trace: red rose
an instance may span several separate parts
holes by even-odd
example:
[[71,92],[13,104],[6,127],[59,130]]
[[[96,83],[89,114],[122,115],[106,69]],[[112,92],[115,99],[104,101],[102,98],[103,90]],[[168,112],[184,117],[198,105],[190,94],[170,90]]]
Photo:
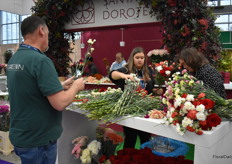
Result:
[[179,115],[178,114],[177,112],[173,112],[171,116],[173,118]]
[[190,110],[187,115],[187,117],[193,120],[195,120],[197,118],[196,115],[198,112],[199,111],[194,110]]
[[213,100],[209,99],[203,99],[199,101],[205,106],[205,109],[212,109],[214,107],[215,103]]
[[201,104],[201,102],[200,101],[196,101],[196,98],[195,101],[192,102],[192,103],[195,107]]
[[191,132],[194,132],[195,130],[193,127],[189,126],[187,126],[187,130]]
[[218,124],[219,126],[222,120],[216,113],[211,113],[213,114],[208,115],[206,121],[207,119],[207,124],[211,127],[216,127]]
[[177,0],[168,0],[168,5],[173,7],[177,5]]
[[99,159],[100,164],[101,163],[104,163],[106,161],[107,157],[104,155],[102,155]]
[[184,98],[186,98],[187,97],[187,93],[183,93],[181,97]]
[[201,130],[196,130],[195,133],[199,135],[202,135],[203,133],[203,131]]
[[171,123],[174,125],[175,125],[180,122],[177,120],[175,120]]
[[207,121],[206,120],[202,121],[200,119],[199,124],[201,126],[206,126],[207,125]]

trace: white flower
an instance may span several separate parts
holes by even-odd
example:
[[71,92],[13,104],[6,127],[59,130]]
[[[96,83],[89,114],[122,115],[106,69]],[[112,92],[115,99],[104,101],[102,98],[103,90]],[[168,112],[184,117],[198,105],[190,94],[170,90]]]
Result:
[[188,94],[186,98],[187,101],[194,101],[194,95]]
[[182,103],[181,98],[182,97],[180,97],[176,99],[174,103],[174,107],[176,108],[181,105],[181,101]]
[[171,123],[173,122],[173,118],[171,116],[169,119],[170,124]]
[[155,69],[159,72],[163,69],[162,66],[157,66]]
[[162,103],[165,104],[167,103],[167,100],[164,98],[162,98]]
[[192,125],[193,124],[193,120],[187,117],[183,117],[185,118],[182,120],[182,126],[186,128],[188,125]]
[[95,51],[94,50],[94,48],[91,48],[91,52]]
[[171,73],[172,72],[168,70],[166,71],[165,72],[166,75],[170,75]]
[[196,110],[200,112],[204,112],[205,110],[205,106],[202,104],[201,104],[197,106],[196,109]]
[[180,89],[178,87],[175,91],[175,95],[179,95]]
[[188,101],[184,103],[184,105],[183,109],[192,110],[190,109],[195,109],[195,106],[190,102]]
[[197,119],[203,121],[206,119],[206,115],[202,112],[198,112],[196,115]]
[[184,135],[183,128],[182,130],[179,124],[179,123],[176,124],[176,129],[178,133],[182,136]]
[[90,150],[86,148],[86,150],[85,148],[82,152],[82,154],[80,158],[83,164],[84,163],[90,163],[91,162],[90,151]]
[[87,43],[92,44],[93,44],[92,38],[91,40],[90,38],[87,42]]
[[170,110],[170,111],[172,114],[175,110],[175,108],[171,107]]
[[87,147],[94,155],[97,155],[101,147],[101,143],[96,140],[92,140],[94,141],[91,141]]

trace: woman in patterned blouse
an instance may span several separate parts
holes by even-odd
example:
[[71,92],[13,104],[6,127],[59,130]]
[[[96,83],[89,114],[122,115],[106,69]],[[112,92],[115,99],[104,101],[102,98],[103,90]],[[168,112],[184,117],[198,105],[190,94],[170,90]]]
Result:
[[190,72],[199,80],[201,80],[204,84],[206,86],[212,89],[219,95],[224,98],[226,98],[226,94],[224,84],[224,80],[222,76],[214,67],[209,64],[209,62],[205,56],[195,48],[187,48],[182,50],[178,57],[180,64],[182,65]]

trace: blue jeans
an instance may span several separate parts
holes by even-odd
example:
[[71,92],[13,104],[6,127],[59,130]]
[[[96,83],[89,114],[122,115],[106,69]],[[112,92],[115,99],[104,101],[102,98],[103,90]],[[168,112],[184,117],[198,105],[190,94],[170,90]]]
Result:
[[55,164],[57,155],[57,144],[58,143],[54,142],[48,145],[39,147],[31,148],[24,148],[14,147],[15,152],[21,159],[22,164]]

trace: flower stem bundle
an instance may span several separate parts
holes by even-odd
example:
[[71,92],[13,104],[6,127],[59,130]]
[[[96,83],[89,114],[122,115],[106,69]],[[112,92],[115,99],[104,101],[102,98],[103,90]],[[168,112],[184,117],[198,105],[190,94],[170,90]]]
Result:
[[160,107],[160,98],[158,97],[154,97],[150,95],[145,95],[137,91],[139,84],[139,80],[135,78],[135,81],[127,80],[126,82],[126,86],[124,91],[123,93],[120,89],[116,89],[118,90],[108,88],[105,92],[102,92],[94,98],[90,100],[86,103],[80,105],[80,109],[86,111],[87,115],[88,118],[92,120],[97,120],[102,122],[105,123],[109,122],[114,123],[119,121],[121,120],[114,120],[116,119],[123,116],[130,116],[132,117],[137,116],[141,116],[146,114],[148,110],[150,110],[154,108],[159,109]]

